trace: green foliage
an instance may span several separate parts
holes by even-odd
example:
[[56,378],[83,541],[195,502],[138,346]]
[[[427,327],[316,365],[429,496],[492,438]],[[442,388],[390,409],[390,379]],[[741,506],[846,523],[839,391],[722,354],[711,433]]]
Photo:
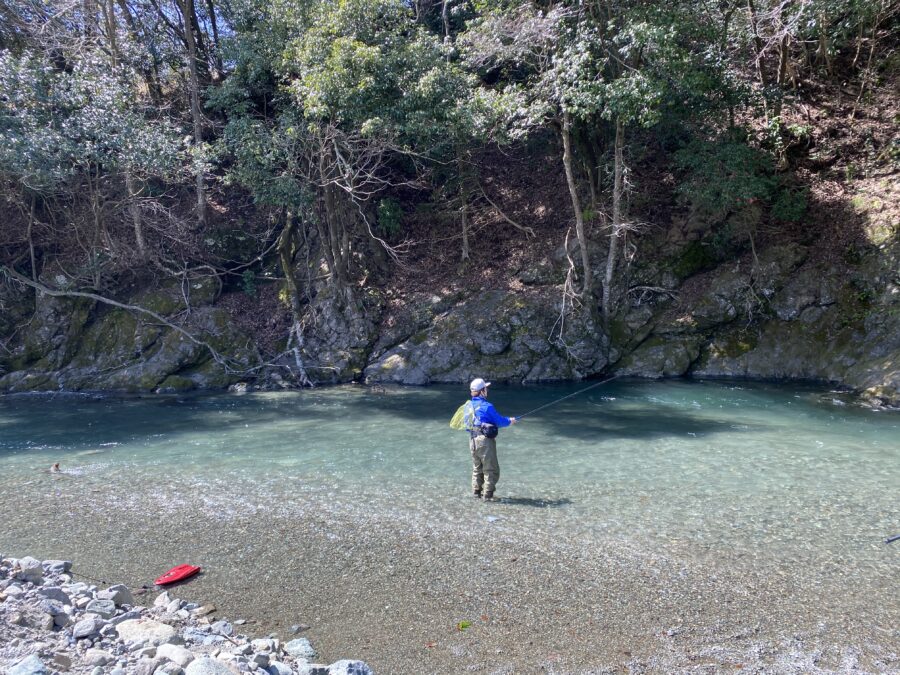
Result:
[[251,270],[247,269],[242,272],[241,278],[242,280],[242,289],[245,294],[250,297],[256,297],[257,293],[257,289],[255,275]]
[[672,270],[680,279],[684,279],[697,273],[711,268],[717,263],[717,259],[710,249],[710,246],[696,241],[690,243],[684,251],[675,260],[672,265]]
[[403,214],[399,202],[392,198],[379,199],[377,210],[377,222],[379,230],[387,236],[391,237],[396,235],[401,231]]
[[165,119],[154,119],[140,108],[132,87],[124,79],[113,74],[105,61],[89,55],[75,62],[70,70],[60,70],[45,53],[29,51],[19,56],[0,51],[0,139],[0,172],[12,177],[31,189],[40,192],[52,192],[63,188],[68,180],[87,167],[102,167],[107,171],[126,170],[142,176],[173,176],[184,157],[179,131]]
[[685,177],[677,189],[678,193],[688,200],[693,208],[711,212],[728,212],[756,202],[769,202],[777,186],[773,162],[770,156],[741,141],[728,138],[712,141],[695,138],[675,154],[676,165],[684,172]]

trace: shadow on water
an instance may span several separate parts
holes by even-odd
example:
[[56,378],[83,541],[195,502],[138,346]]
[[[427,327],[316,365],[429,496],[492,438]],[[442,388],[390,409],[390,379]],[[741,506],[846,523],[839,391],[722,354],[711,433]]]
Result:
[[566,506],[572,504],[572,500],[568,498],[548,499],[542,499],[523,497],[501,497],[497,502],[501,504],[516,506],[524,506],[538,508],[553,508]]
[[[94,448],[97,443],[128,443],[162,434],[173,440],[183,434],[220,433],[239,426],[261,428],[286,422],[307,423],[329,423],[372,415],[399,420],[401,424],[446,422],[467,398],[456,386],[422,388],[368,389],[357,386],[288,393],[281,395],[206,395],[135,397],[67,397],[48,406],[46,398],[0,398],[0,422],[9,445],[0,440],[0,455],[42,446],[64,447],[70,451]],[[612,439],[649,439],[678,436],[702,436],[735,431],[727,420],[713,420],[683,406],[646,399],[647,387],[615,382],[604,390],[614,398],[599,404],[578,397],[523,420],[516,430],[539,429],[554,436],[577,440]],[[571,385],[528,388],[499,388],[492,399],[502,414],[519,414],[573,391]],[[759,431],[759,425],[743,431]]]

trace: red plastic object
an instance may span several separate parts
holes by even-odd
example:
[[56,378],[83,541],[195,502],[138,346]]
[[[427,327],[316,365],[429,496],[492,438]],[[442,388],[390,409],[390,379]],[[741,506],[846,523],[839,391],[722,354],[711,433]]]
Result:
[[165,585],[174,583],[190,577],[200,572],[201,568],[198,566],[183,564],[173,568],[155,580],[155,585]]

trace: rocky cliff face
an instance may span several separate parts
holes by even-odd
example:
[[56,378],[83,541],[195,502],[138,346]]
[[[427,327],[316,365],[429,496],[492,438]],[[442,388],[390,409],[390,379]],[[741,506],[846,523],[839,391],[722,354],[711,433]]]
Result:
[[[388,308],[377,289],[358,296],[322,291],[311,305],[299,355],[316,382],[366,381],[415,385],[444,382],[464,382],[479,374],[494,381],[526,382],[577,379],[608,372],[650,378],[686,376],[816,380],[859,390],[872,404],[900,405],[900,276],[897,246],[874,250],[848,266],[829,265],[811,258],[803,246],[785,245],[759,252],[758,260],[730,261],[712,270],[678,279],[678,260],[651,264],[633,275],[637,291],[625,294],[619,313],[606,329],[583,312],[560,316],[559,263],[550,258],[520,274],[519,290],[479,289],[410,294],[399,307]],[[172,287],[137,294],[130,301],[180,322],[194,339],[142,315],[80,299],[38,298],[35,316],[19,329],[11,351],[0,359],[0,392],[72,390],[175,391],[224,388],[236,382],[290,384],[277,374],[278,363],[264,366],[250,336],[241,333],[215,301],[215,289],[201,285],[193,290],[188,312],[183,289]],[[3,297],[7,336],[16,316],[24,323],[31,296]]]

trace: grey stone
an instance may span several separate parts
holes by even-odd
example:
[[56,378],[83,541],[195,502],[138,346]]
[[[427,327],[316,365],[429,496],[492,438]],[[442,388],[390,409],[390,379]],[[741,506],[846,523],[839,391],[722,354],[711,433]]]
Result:
[[185,675],[232,675],[234,671],[221,661],[212,658],[202,657],[191,662],[185,670]]
[[114,657],[108,652],[101,649],[95,649],[93,648],[86,651],[83,658],[85,664],[89,666],[103,666],[114,661]]
[[166,606],[166,613],[174,613],[180,609],[182,605],[182,601],[179,599],[172,599]]
[[54,626],[62,628],[71,625],[73,621],[72,617],[67,613],[61,613],[53,616]]
[[73,637],[76,639],[83,639],[98,634],[100,630],[106,623],[98,617],[90,617],[82,620],[75,624],[73,631]]
[[284,663],[277,661],[272,661],[265,670],[270,675],[293,675],[294,671],[291,667]]
[[57,586],[44,586],[36,590],[37,594],[48,599],[56,601],[65,605],[72,605],[72,601],[69,595],[61,588]]
[[143,647],[134,651],[134,656],[139,659],[144,658],[151,659],[156,657],[157,652],[156,647],[149,646],[151,647]]
[[194,654],[187,649],[178,645],[168,644],[161,644],[157,650],[157,656],[165,658],[172,662],[177,664],[183,668],[187,666],[195,658]]
[[127,641],[146,641],[146,643],[157,646],[167,642],[176,632],[172,626],[148,619],[136,619],[122,622],[116,626],[117,631],[120,639]]
[[96,599],[90,602],[85,608],[87,612],[91,612],[99,615],[104,619],[110,619],[115,615],[116,609],[115,603],[112,600]]
[[154,607],[164,607],[170,603],[172,599],[170,597],[167,591],[163,591],[153,602]]
[[113,625],[117,625],[125,621],[137,619],[141,618],[141,610],[133,609],[111,619],[110,622]]
[[71,570],[72,562],[60,560],[47,560],[42,562],[42,568],[48,573],[58,574],[67,573]]
[[287,642],[284,646],[284,651],[292,657],[310,660],[317,658],[317,653],[307,638],[298,638]]
[[41,580],[43,576],[43,569],[41,561],[29,556],[17,560],[18,571],[16,575],[18,579],[35,583]]
[[297,675],[330,675],[329,666],[322,664],[312,664],[303,662],[305,663],[298,663],[297,670],[296,669]]
[[106,600],[110,600],[118,607],[122,605],[134,606],[135,602],[134,598],[130,590],[125,586],[121,584],[111,586],[107,589],[100,591],[96,594],[97,599]]
[[41,611],[55,617],[61,614],[66,614],[66,608],[61,602],[51,599],[44,599],[39,603],[38,608]]
[[251,662],[256,664],[259,667],[264,669],[267,668],[270,662],[270,658],[268,654],[261,653],[257,653],[251,658]]
[[371,669],[365,662],[357,660],[340,660],[328,666],[328,675],[375,675]]
[[182,667],[177,664],[172,662],[165,663],[155,671],[154,675],[183,675],[184,671]]
[[18,662],[7,671],[7,675],[48,675],[50,671],[37,655],[31,655]]
[[213,633],[224,636],[230,636],[233,634],[234,630],[233,626],[229,622],[222,620],[217,621],[211,625],[210,629]]
[[72,658],[68,655],[62,652],[56,652],[53,657],[53,664],[58,668],[62,670],[68,670],[72,665]]
[[133,667],[133,675],[153,675],[158,668],[165,663],[165,660],[160,658],[143,658],[136,663]]

